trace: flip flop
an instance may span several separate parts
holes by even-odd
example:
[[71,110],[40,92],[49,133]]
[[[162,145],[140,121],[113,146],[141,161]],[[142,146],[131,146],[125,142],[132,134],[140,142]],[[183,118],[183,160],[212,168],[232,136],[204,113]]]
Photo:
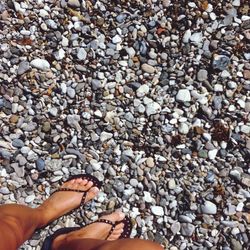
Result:
[[85,179],[89,181],[93,182],[93,186],[89,189],[85,191],[80,190],[76,189],[66,188],[59,188],[51,194],[53,194],[57,192],[65,191],[78,192],[83,194],[82,197],[81,201],[79,205],[79,206],[72,210],[68,213],[66,214],[69,214],[76,210],[82,206],[83,206],[86,199],[87,194],[89,190],[93,187],[98,187],[96,188],[100,189],[102,185],[102,182],[100,181],[95,177],[89,174],[78,174],[80,175],[75,175],[68,178],[66,182],[68,182],[68,181],[81,178],[81,179]]
[[102,219],[98,219],[97,221],[93,222],[90,223],[83,227],[76,227],[62,228],[58,230],[52,235],[47,237],[44,242],[42,246],[41,250],[51,250],[52,248],[53,240],[60,235],[69,233],[80,229],[92,224],[99,222],[108,224],[112,226],[106,239],[111,235],[114,230],[114,229],[117,224],[124,223],[124,226],[123,231],[119,238],[117,239],[129,238],[132,230],[132,224],[131,220],[127,217],[126,216],[123,220],[116,222],[111,222],[110,220]]
[[[52,193],[51,195],[57,192],[69,191],[78,192],[83,194],[80,202],[78,207],[75,208],[63,215],[68,215],[74,212],[84,205],[88,191],[93,187],[97,187],[99,190],[102,186],[102,182],[100,181],[95,177],[89,174],[77,174],[79,175],[74,175],[69,177],[65,182],[67,182],[74,179],[78,179],[80,178],[88,180],[93,182],[93,186],[89,189],[85,191],[80,190],[76,189],[66,188],[59,188]],[[36,230],[40,230],[45,228],[53,222],[50,222],[50,223]]]

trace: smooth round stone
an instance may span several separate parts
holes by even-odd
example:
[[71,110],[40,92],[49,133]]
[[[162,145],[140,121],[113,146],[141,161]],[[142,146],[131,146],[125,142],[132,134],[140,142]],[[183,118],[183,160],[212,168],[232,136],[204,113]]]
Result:
[[25,61],[22,61],[19,65],[18,69],[17,70],[17,74],[20,75],[24,74],[26,72],[30,69],[30,65],[29,62]]
[[154,159],[153,157],[148,157],[146,161],[146,163],[149,168],[153,168],[155,166]]
[[174,222],[171,226],[171,228],[170,228],[172,232],[174,235],[178,233],[179,232],[181,228],[181,224],[178,222]]
[[163,216],[164,215],[164,211],[163,207],[159,206],[151,206],[151,211],[154,215],[159,216]]
[[190,102],[191,100],[191,95],[189,90],[187,89],[180,89],[177,94],[176,96],[176,100],[180,102]]
[[71,87],[67,87],[67,95],[71,98],[73,99],[74,98],[76,93],[75,94],[75,89],[74,89]]
[[79,48],[78,52],[77,53],[77,58],[82,61],[86,59],[87,55],[87,53],[85,49],[83,48]]
[[130,182],[131,186],[136,187],[138,186],[138,180],[133,178],[133,179],[130,180]]
[[203,81],[207,80],[208,76],[208,74],[207,70],[201,69],[200,69],[197,74],[197,77],[198,81]]
[[185,123],[180,123],[178,129],[178,131],[182,134],[188,134],[189,130],[189,126]]
[[68,0],[67,2],[68,6],[72,7],[73,8],[79,8],[80,6],[80,1],[78,0]]
[[34,193],[33,195],[30,195],[25,198],[25,202],[28,203],[30,203],[34,201],[35,197]]
[[212,215],[217,213],[217,206],[213,203],[209,201],[205,201],[205,203],[201,205],[201,209],[202,213],[206,214],[210,214]]
[[44,59],[36,58],[38,59],[33,59],[30,63],[31,66],[40,70],[48,70],[50,69],[50,65],[48,61]]
[[40,158],[36,160],[36,166],[39,171],[43,171],[45,168],[45,161],[42,159]]
[[195,229],[195,226],[193,224],[187,223],[181,223],[181,233],[183,236],[187,236],[188,237],[192,236],[193,233]]
[[148,64],[144,63],[143,65],[142,63],[141,69],[145,72],[151,74],[153,74],[155,72],[155,68],[152,66]]
[[113,136],[113,134],[111,133],[106,132],[102,132],[100,136],[101,143],[102,142],[106,141],[112,138]]
[[22,148],[24,146],[24,142],[22,140],[18,139],[14,139],[12,142],[12,146],[16,147],[17,148]]

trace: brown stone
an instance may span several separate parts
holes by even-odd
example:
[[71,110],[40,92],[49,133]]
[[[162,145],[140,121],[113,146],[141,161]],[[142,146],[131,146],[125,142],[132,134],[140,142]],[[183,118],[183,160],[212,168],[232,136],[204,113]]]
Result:
[[245,79],[249,80],[250,78],[250,70],[244,70],[243,74]]
[[19,118],[19,116],[15,115],[11,115],[10,120],[9,118],[10,123],[14,123],[14,124],[18,122]]

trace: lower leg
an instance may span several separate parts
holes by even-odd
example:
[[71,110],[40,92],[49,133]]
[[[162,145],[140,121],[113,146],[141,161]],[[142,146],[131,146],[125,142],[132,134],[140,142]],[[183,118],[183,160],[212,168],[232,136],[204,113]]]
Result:
[[151,241],[138,239],[122,239],[114,241],[109,241],[93,239],[77,239],[70,241],[65,240],[63,244],[61,244],[59,248],[55,249],[58,250],[70,250],[68,249],[77,250],[129,250],[136,250],[140,249],[147,250],[163,250],[163,247],[162,247],[158,244]]
[[[38,208],[37,209],[33,209],[23,205],[9,204],[0,206],[0,241],[3,245],[7,244],[9,249],[16,249],[33,234],[34,230],[42,226],[44,222],[43,219],[43,215],[42,211]],[[8,246],[11,244],[11,248]]]

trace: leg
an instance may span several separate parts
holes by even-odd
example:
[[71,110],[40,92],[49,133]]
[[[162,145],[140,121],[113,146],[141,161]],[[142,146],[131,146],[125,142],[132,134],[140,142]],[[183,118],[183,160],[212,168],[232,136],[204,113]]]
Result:
[[[123,231],[123,227],[122,223],[118,223],[114,229],[111,235],[105,240],[111,228],[109,224],[104,223],[96,222],[76,231],[66,234],[61,235],[54,239],[52,246],[52,250],[129,250],[136,250],[140,249],[147,250],[164,250],[160,245],[153,242],[144,240],[136,239],[118,239]],[[124,218],[124,214],[118,213],[120,212],[116,212],[109,215],[101,217],[102,219],[106,219],[114,222],[118,222]]]
[[[22,243],[31,237],[35,230],[42,227],[47,225],[50,222],[77,207],[81,201],[82,193],[76,192],[66,191],[62,191],[53,194],[50,198],[45,201],[40,207],[34,209],[23,205],[9,204],[0,206],[0,241],[1,243],[0,250],[10,249],[11,250],[15,250],[20,247]],[[86,180],[76,179],[77,180],[72,180],[63,184],[61,188],[68,188],[80,190],[85,191],[89,190],[85,201],[92,199],[96,195],[98,191],[95,187],[91,188],[93,183]]]
[[8,205],[2,205],[0,208],[0,239],[1,245],[0,250],[4,249],[8,249],[12,250],[16,249],[25,241],[32,235],[36,228],[42,227],[44,221],[41,215],[41,212],[39,208],[35,209],[30,208],[26,206],[13,204]]
[[165,250],[160,245],[151,241],[144,240],[138,239],[122,239],[113,241],[109,241],[93,239],[77,239],[79,240],[74,240],[67,242],[66,242],[59,248],[55,250],[129,250],[136,250],[140,249],[147,250]]

